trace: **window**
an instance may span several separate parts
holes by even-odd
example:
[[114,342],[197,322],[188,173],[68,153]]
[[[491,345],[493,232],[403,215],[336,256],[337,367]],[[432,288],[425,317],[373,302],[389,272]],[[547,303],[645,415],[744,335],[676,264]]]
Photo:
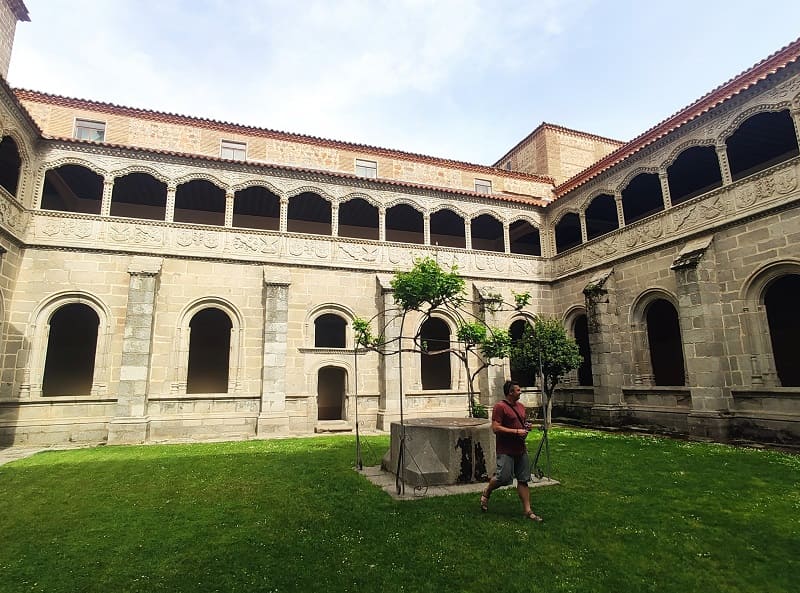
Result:
[[377,178],[377,162],[371,161],[366,160],[356,159],[355,166],[355,171],[356,175],[369,178]]
[[245,143],[223,140],[221,142],[220,158],[234,160],[246,160],[246,152],[247,148]]
[[480,193],[488,194],[492,193],[492,188],[491,181],[479,179],[475,179],[475,192]]
[[92,121],[90,120],[76,119],[75,122],[74,138],[84,140],[88,140],[102,142],[105,140],[105,122]]

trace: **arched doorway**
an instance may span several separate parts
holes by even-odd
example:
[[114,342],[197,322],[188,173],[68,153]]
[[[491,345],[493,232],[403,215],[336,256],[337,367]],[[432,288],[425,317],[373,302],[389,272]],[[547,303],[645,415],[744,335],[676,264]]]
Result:
[[232,322],[224,311],[213,307],[204,309],[195,314],[190,322],[190,339],[186,390],[188,394],[201,393],[227,393],[229,377],[231,336]]
[[42,396],[67,395],[91,395],[96,353],[99,322],[98,314],[90,306],[80,303],[71,303],[59,308],[52,316],[49,322],[49,331],[42,387]]
[[647,332],[654,381],[656,386],[685,386],[685,370],[681,335],[677,311],[669,301],[662,299],[657,299],[648,306],[646,314]]
[[344,420],[344,404],[346,385],[346,372],[343,368],[337,367],[330,366],[319,369],[317,380],[317,396],[318,420],[322,421],[339,420]]
[[800,366],[798,360],[797,337],[800,333],[800,318],[794,310],[793,302],[800,289],[800,275],[790,274],[779,278],[770,284],[765,294],[764,301],[766,311],[773,354],[777,375],[782,387],[793,387],[800,386]]

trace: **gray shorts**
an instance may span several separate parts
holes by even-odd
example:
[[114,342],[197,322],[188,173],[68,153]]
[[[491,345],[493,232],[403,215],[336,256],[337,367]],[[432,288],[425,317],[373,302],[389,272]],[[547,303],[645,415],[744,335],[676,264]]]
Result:
[[504,454],[497,454],[497,464],[495,477],[499,485],[503,486],[511,483],[513,478],[516,478],[518,482],[526,483],[531,480],[531,475],[529,458],[527,452],[516,456]]

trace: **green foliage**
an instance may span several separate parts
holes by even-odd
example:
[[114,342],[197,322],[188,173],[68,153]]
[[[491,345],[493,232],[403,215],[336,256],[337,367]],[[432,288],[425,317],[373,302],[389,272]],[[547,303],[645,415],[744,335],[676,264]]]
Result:
[[507,330],[498,328],[491,328],[479,345],[479,349],[483,357],[488,360],[494,358],[505,358],[509,356],[511,347],[511,339]]
[[407,272],[397,272],[391,282],[391,286],[394,291],[394,300],[404,311],[423,310],[426,304],[431,309],[444,306],[458,307],[463,301],[464,295],[465,281],[457,272],[456,266],[452,267],[450,272],[445,272],[434,259],[427,257],[415,260],[413,268]]
[[512,293],[515,300],[514,309],[518,311],[521,310],[530,303],[531,297],[530,293],[526,291],[522,293]]
[[476,345],[482,343],[487,338],[487,329],[486,325],[479,321],[474,321],[472,322],[465,322],[459,325],[457,329],[457,334],[458,340],[468,345]]
[[482,404],[478,403],[474,403],[472,406],[472,418],[488,418],[488,410],[486,406]]
[[370,347],[376,345],[376,338],[373,336],[370,323],[366,320],[357,316],[353,321],[353,329],[355,337],[355,343],[356,347]]
[[[42,453],[0,467],[0,534],[0,593],[40,592],[55,593],[176,593],[300,591],[508,592],[679,593],[702,591],[733,593],[788,593],[797,591],[800,491],[800,455],[650,437],[556,428],[549,433],[558,485],[532,489],[532,508],[546,520],[542,525],[523,520],[515,488],[499,489],[492,496],[488,514],[480,513],[475,488],[453,486],[450,494],[399,502],[354,470],[354,437],[344,436],[130,447],[114,446]],[[376,466],[389,446],[388,436],[362,437],[365,466]]]
[[583,359],[574,340],[567,336],[565,329],[559,320],[551,318],[540,318],[535,320],[533,326],[527,326],[521,339],[517,341],[511,349],[511,358],[515,367],[529,369],[544,376],[544,388],[548,397],[552,395],[552,391],[563,375],[579,367]]

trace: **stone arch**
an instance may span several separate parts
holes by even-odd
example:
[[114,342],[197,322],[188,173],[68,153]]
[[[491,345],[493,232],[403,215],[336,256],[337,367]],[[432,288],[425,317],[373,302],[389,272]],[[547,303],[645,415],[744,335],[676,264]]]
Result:
[[[56,180],[54,176],[58,176],[57,170],[63,167],[70,167],[69,171],[74,172],[79,175],[91,176],[80,172],[80,168],[100,178],[98,182],[92,182],[96,187],[86,187],[86,203],[82,207],[72,203],[75,209],[66,211],[84,212],[94,214],[100,214],[104,180],[108,173],[90,161],[80,158],[69,156],[42,165],[38,177],[36,197],[34,201],[34,208],[39,209],[57,205],[45,199],[45,192],[51,193],[55,196],[62,194],[58,189],[62,184],[50,182]],[[64,207],[48,208],[48,209],[64,210],[70,206],[65,204]]]
[[15,198],[22,203],[26,203],[29,197],[27,191],[32,181],[31,177],[33,149],[29,142],[27,137],[15,129],[5,129],[1,135],[9,137],[15,142],[21,163],[19,170],[19,178],[15,194]]
[[[788,107],[784,104],[784,108],[774,109],[764,106],[751,112],[747,118],[738,117],[734,119],[735,128],[724,139],[726,150],[728,167],[733,181],[737,181],[755,173],[761,171],[800,154],[797,131]],[[763,140],[769,134],[768,143]]]
[[293,232],[329,236],[333,234],[333,205],[338,202],[335,198],[324,192],[308,188],[298,188],[287,193],[287,231]]
[[779,112],[790,108],[790,103],[785,101],[777,103],[756,105],[748,108],[740,112],[732,119],[727,127],[721,131],[716,141],[724,143],[729,137],[735,133],[742,123],[751,117],[760,113],[773,112]]
[[672,147],[666,158],[661,162],[660,167],[661,170],[665,170],[672,164],[678,156],[690,148],[697,147],[715,147],[716,143],[713,138],[701,139],[692,139],[686,140]]
[[511,253],[515,253],[527,255],[542,256],[541,230],[539,223],[530,217],[524,216],[518,216],[509,221],[509,249]]
[[373,196],[362,192],[352,192],[342,196],[339,200],[339,204],[340,206],[352,200],[357,199],[361,199],[378,209],[384,206],[380,201]]
[[226,207],[227,184],[221,183],[215,176],[204,174],[185,176],[176,182],[174,213],[173,221],[192,224],[205,224],[219,226],[224,226]]
[[137,164],[135,165],[130,165],[118,170],[110,171],[109,174],[113,180],[123,177],[132,173],[141,173],[149,175],[168,186],[173,183],[171,179],[156,168],[144,165]]
[[24,370],[20,394],[22,399],[39,398],[43,396],[43,388],[45,369],[50,332],[50,322],[54,315],[65,306],[74,305],[84,305],[96,314],[98,321],[90,396],[101,398],[107,396],[110,377],[109,352],[114,324],[110,309],[101,299],[89,293],[78,291],[63,291],[51,295],[42,301],[31,314],[27,333],[30,351],[27,365]]
[[173,351],[177,363],[172,365],[175,370],[174,380],[172,384],[172,392],[183,394],[188,393],[187,388],[191,339],[191,331],[190,324],[197,314],[208,309],[215,309],[225,314],[230,322],[230,342],[228,353],[227,393],[235,393],[240,391],[241,364],[244,335],[244,327],[243,318],[237,307],[228,300],[218,297],[206,297],[195,301],[187,305],[178,316],[178,324],[176,330]]
[[[680,328],[678,318],[678,299],[670,292],[661,288],[652,288],[641,293],[632,303],[629,316],[635,368],[634,384],[649,386],[663,384],[667,377],[674,378],[678,373],[678,364],[683,376],[676,385],[685,385],[685,365]],[[667,309],[660,303],[667,303],[674,312],[674,318],[664,320],[670,329],[673,323],[677,326],[677,335],[678,343],[674,344],[674,335],[669,339],[654,341],[653,320],[648,314],[653,311],[652,306]]]
[[555,244],[557,254],[568,250],[582,244],[582,236],[580,216],[577,210],[573,209],[566,209],[558,212],[558,218],[554,221],[553,228],[553,233]]
[[346,306],[338,303],[324,303],[311,308],[307,313],[304,325],[304,341],[307,347],[315,347],[316,339],[316,320],[322,316],[332,314],[344,319],[345,324],[344,344],[343,348],[351,348],[354,340],[352,329],[352,323],[356,316],[353,310]]
[[[427,355],[421,352],[417,358],[419,362],[419,382],[422,390],[448,390],[453,389],[458,373],[453,371],[453,367],[457,360],[454,354]],[[415,334],[419,337],[420,345],[424,351],[436,351],[452,347],[454,343],[456,325],[451,317],[443,312],[438,312],[419,320]]]
[[591,351],[588,332],[588,315],[584,305],[574,305],[565,312],[563,319],[563,323],[569,336],[573,338],[578,345],[583,361],[580,367],[570,372],[568,376],[569,383],[576,384],[580,386],[593,386]]
[[378,240],[380,233],[380,212],[381,204],[365,193],[351,193],[341,198],[338,207],[338,236],[362,239]]
[[440,204],[429,211],[430,219],[430,238],[431,244],[445,247],[466,248],[466,215],[461,209],[454,205],[446,204]]
[[348,397],[351,379],[354,375],[350,364],[341,360],[331,359],[325,359],[316,363],[309,374],[310,384],[310,393],[315,394],[314,401],[316,412],[315,416],[318,421],[346,420],[348,416]]
[[664,210],[664,201],[663,192],[657,168],[649,168],[641,167],[626,175],[619,188],[619,194],[621,198],[625,225],[641,220],[651,215]]
[[739,294],[742,304],[742,312],[744,347],[750,363],[750,381],[753,386],[777,387],[781,384],[777,369],[772,338],[765,300],[769,289],[776,281],[788,276],[800,275],[800,259],[792,258],[769,263],[754,271],[744,282]]
[[21,184],[23,169],[23,161],[21,152],[18,144],[11,135],[5,135],[0,138],[0,186],[11,196],[17,199],[17,194]]
[[140,168],[144,170],[132,170],[114,178],[108,215],[132,218],[139,218],[155,220],[165,220],[168,197],[168,184],[162,176],[155,177],[145,168]]
[[599,237],[619,229],[619,220],[616,199],[613,192],[601,191],[593,194],[591,198],[585,202],[581,210],[583,212],[586,229],[587,240],[592,240]]
[[496,213],[489,211],[481,211],[472,215],[470,227],[471,239],[472,248],[482,250],[498,252],[505,252],[505,246],[503,221]]
[[288,200],[304,193],[313,193],[332,204],[339,203],[338,199],[328,192],[316,186],[301,186],[285,192],[285,196]]
[[231,185],[229,189],[232,192],[236,192],[254,187],[261,187],[272,193],[280,198],[284,198],[284,192],[272,183],[262,179],[248,179],[248,180]]
[[201,180],[206,181],[216,186],[224,191],[229,191],[229,184],[216,176],[201,170],[197,170],[183,175],[173,180],[172,183],[175,187],[193,181]]
[[[515,313],[508,321],[507,325],[510,337],[513,344],[521,338],[527,326],[533,327],[536,319],[535,315],[525,312]],[[526,369],[517,369],[510,358],[508,362],[507,376],[513,380],[518,382],[522,388],[535,387],[537,382],[535,374]]]
[[684,143],[684,149],[675,155],[671,162],[665,164],[671,204],[676,205],[723,186],[723,176],[715,146],[706,142],[695,141],[690,143]]
[[[387,241],[392,241],[419,244],[424,244],[424,226],[425,208],[412,200],[402,199],[396,199],[387,203],[385,221],[385,237]],[[407,216],[403,216],[404,210]]]

